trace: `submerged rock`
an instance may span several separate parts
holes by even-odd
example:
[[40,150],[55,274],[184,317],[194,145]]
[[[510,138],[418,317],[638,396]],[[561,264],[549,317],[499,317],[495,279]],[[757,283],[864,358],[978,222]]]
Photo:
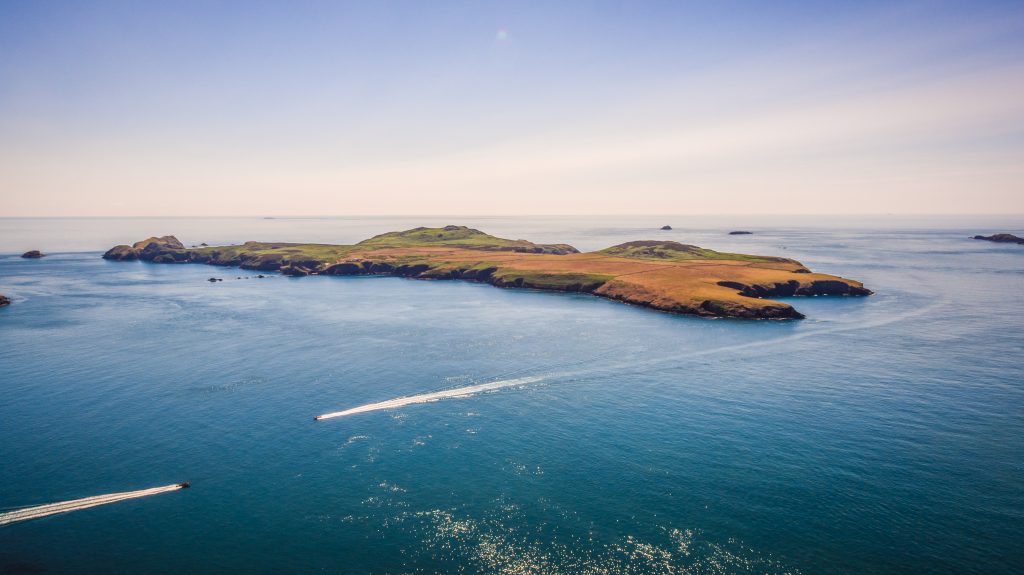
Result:
[[974,239],[983,239],[986,241],[994,241],[998,244],[1024,244],[1024,237],[1020,237],[1011,233],[994,233],[991,235],[975,235]]
[[31,259],[36,259],[44,257],[47,254],[44,254],[38,250],[32,250],[26,252],[21,255],[22,258]]

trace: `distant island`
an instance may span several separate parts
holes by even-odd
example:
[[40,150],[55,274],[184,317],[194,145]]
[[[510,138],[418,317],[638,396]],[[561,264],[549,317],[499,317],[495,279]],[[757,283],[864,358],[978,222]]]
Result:
[[1009,243],[1024,244],[1024,239],[1015,235],[1007,233],[1000,233],[989,236],[975,235],[973,239],[990,241],[1000,243]]
[[8,298],[2,294],[0,294],[0,307],[4,307],[5,306],[10,305],[11,302],[9,298]]
[[459,279],[489,283],[495,286],[581,292],[674,313],[713,317],[768,319],[799,319],[805,317],[789,304],[762,298],[825,295],[862,296],[873,293],[859,282],[831,275],[813,273],[795,260],[777,257],[724,253],[672,241],[633,241],[585,254],[567,244],[544,244],[499,238],[464,226],[447,226],[443,228],[420,228],[382,234],[352,245],[247,242],[242,245],[187,248],[173,236],[152,237],[130,245],[117,245],[102,256],[109,260],[140,260],[158,263],[199,263],[281,273],[289,276],[322,275],[385,275],[424,279]]
[[754,232],[746,231],[733,231],[729,232],[729,235],[750,235]]
[[21,257],[27,259],[36,259],[41,258],[46,255],[38,250],[32,250],[22,254]]

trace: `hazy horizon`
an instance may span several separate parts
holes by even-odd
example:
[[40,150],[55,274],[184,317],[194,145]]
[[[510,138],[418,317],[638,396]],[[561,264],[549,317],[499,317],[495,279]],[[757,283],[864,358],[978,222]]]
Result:
[[0,5],[0,217],[211,217],[629,215],[1007,215],[1024,213],[1024,62],[1024,5],[1012,2],[914,2],[838,4],[728,4],[572,2],[555,6],[536,3],[212,4],[188,2],[159,6],[114,2],[36,2]]

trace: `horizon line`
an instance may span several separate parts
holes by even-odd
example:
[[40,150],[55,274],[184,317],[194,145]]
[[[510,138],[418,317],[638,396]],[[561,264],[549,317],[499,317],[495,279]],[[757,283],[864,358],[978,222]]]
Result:
[[628,218],[639,217],[784,217],[1024,217],[1024,212],[1016,213],[975,212],[968,213],[928,212],[867,212],[845,213],[830,212],[810,213],[709,213],[633,213],[629,214],[615,213],[585,214],[552,213],[544,214],[489,214],[485,213],[471,214],[366,214],[288,215],[280,214],[258,215],[197,215],[187,214],[165,215],[18,215],[14,216],[0,215],[0,220],[33,219],[345,219],[368,218],[440,218],[444,217],[461,218],[545,218],[558,217],[581,218],[616,217]]

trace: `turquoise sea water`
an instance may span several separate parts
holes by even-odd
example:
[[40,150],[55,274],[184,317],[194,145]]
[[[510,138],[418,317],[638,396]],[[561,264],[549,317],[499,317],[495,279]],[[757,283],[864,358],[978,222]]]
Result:
[[[0,573],[986,573],[1018,573],[1024,558],[1024,247],[968,240],[970,234],[1024,230],[1016,219],[657,218],[484,218],[0,220],[0,290],[15,302],[0,311],[0,509],[190,481],[193,488],[0,528]],[[467,224],[498,235],[597,249],[629,240],[665,237],[711,248],[792,257],[819,271],[857,278],[878,293],[870,298],[795,298],[790,301],[809,318],[799,322],[750,322],[679,317],[586,296],[499,289],[479,284],[362,277],[234,279],[250,272],[222,268],[103,261],[101,250],[151,235],[176,234],[187,244],[274,240],[352,242],[385,231],[446,223]],[[540,381],[482,394],[315,422],[313,415],[406,395],[523,377]],[[36,247],[53,255],[25,261],[16,254]],[[727,236],[730,229],[752,229],[753,236]]]

